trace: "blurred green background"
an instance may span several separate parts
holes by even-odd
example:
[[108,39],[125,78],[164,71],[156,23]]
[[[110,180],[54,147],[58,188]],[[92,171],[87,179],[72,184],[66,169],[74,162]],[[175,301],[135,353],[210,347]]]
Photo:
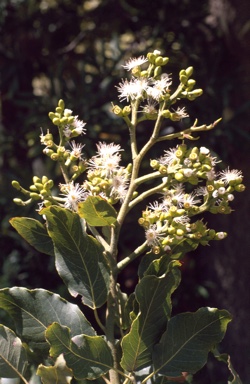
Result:
[[[215,306],[229,310],[234,317],[223,344],[224,350],[231,354],[233,364],[241,376],[244,384],[250,383],[250,234],[249,216],[250,106],[250,0],[153,0],[0,0],[0,26],[1,30],[0,53],[1,86],[0,123],[0,198],[1,220],[0,249],[0,287],[19,285],[31,288],[43,287],[67,295],[55,271],[53,261],[48,256],[39,254],[28,246],[10,227],[9,219],[14,216],[38,216],[35,207],[25,209],[14,205],[12,199],[18,195],[11,187],[11,180],[16,179],[25,187],[30,186],[33,173],[39,176],[45,174],[61,182],[59,172],[43,155],[38,136],[52,126],[46,114],[54,109],[59,99],[63,98],[70,109],[87,123],[88,137],[84,137],[86,156],[90,156],[95,149],[95,143],[100,140],[115,141],[127,149],[128,141],[127,130],[122,121],[112,116],[110,101],[117,102],[116,86],[125,73],[121,66],[130,56],[136,57],[156,48],[171,59],[166,70],[177,80],[179,70],[191,65],[195,68],[194,78],[204,91],[204,96],[186,106],[192,122],[197,116],[200,123],[210,123],[222,116],[224,121],[210,134],[201,133],[198,145],[208,146],[222,159],[221,168],[242,169],[248,189],[237,197],[233,205],[235,211],[229,216],[209,216],[205,218],[215,229],[229,232],[228,238],[187,256],[183,268],[183,284],[175,298],[174,313],[189,310],[194,310],[203,305]],[[227,382],[224,367],[215,363],[211,357],[208,365],[196,377],[196,384],[218,384]],[[143,236],[136,223],[140,213],[135,211],[124,232],[120,250],[122,254],[134,244],[138,244],[138,237]],[[121,284],[129,293],[136,280],[136,266],[132,266],[122,276]],[[162,146],[154,155],[159,157],[166,147]],[[143,141],[145,127],[138,127]]]

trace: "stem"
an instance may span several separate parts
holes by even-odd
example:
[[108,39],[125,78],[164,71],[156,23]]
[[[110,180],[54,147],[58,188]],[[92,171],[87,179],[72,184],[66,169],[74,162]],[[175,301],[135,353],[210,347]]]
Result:
[[118,272],[122,271],[128,264],[134,260],[144,252],[148,247],[146,240],[142,245],[141,245],[128,256],[126,257],[117,264],[117,268]]
[[95,307],[94,310],[94,316],[96,321],[98,325],[102,330],[105,334],[105,328],[100,319],[97,311]]
[[163,187],[164,188],[167,185],[168,181],[167,176],[165,181],[164,181],[159,185],[142,193],[138,197],[131,201],[131,203],[129,205],[129,209],[133,208],[135,205],[142,201],[146,198],[156,193],[161,191]]

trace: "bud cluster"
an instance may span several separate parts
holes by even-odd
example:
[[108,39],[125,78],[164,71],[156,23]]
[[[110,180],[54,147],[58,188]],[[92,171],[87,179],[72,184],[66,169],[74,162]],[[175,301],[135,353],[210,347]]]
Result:
[[54,200],[52,196],[52,190],[54,186],[54,183],[52,179],[48,179],[48,177],[44,176],[41,178],[34,176],[33,179],[33,183],[29,188],[29,190],[24,189],[16,180],[12,181],[12,186],[19,191],[25,195],[28,199],[29,200],[24,201],[20,198],[16,198],[15,197],[14,202],[18,205],[24,206],[36,201],[41,200],[43,201],[43,205],[47,206],[51,205]]

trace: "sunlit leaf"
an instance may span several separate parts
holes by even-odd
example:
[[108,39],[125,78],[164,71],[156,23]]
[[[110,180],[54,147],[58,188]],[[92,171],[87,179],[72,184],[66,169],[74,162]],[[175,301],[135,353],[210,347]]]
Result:
[[216,350],[214,350],[212,351],[217,360],[220,361],[224,362],[227,365],[232,377],[228,380],[228,384],[242,384],[242,382],[238,374],[235,370],[232,364],[231,360],[230,355],[226,354],[227,353],[221,354]]
[[63,353],[64,358],[69,368],[72,369],[74,377],[78,380],[85,379],[93,380],[108,372],[113,366],[113,362],[111,352],[105,340],[100,336],[96,336],[78,335],[71,338],[70,331],[67,327],[60,326],[58,323],[54,323],[46,330],[46,337],[51,346],[50,351],[50,355],[53,357],[57,357]]
[[89,196],[85,201],[80,203],[78,207],[78,212],[80,216],[85,219],[87,223],[91,226],[109,226],[115,223],[117,215],[115,210],[112,205],[110,205],[107,201],[100,197],[96,196]]
[[166,331],[162,337],[159,344],[155,346],[153,354],[153,361],[155,372],[167,376],[181,376],[182,372],[186,371],[192,374],[195,373],[203,367],[207,360],[207,356],[209,351],[223,339],[227,325],[231,321],[231,317],[228,311],[209,308],[200,308],[196,313],[186,313],[180,314],[170,319]]
[[42,223],[37,220],[31,218],[23,217],[15,217],[10,220],[10,223],[23,238],[32,246],[38,251],[42,253],[54,256],[54,250],[53,243],[51,239],[48,234],[46,227]]
[[27,366],[27,359],[25,350],[22,345],[21,341],[12,330],[0,324],[0,373],[1,377],[8,378],[23,378],[24,373]]
[[59,355],[55,362],[54,366],[45,366],[41,364],[39,366],[36,372],[38,376],[40,376],[43,384],[69,384],[71,381],[73,375],[72,374],[72,370],[68,368],[65,361],[63,357],[63,355]]
[[109,283],[109,269],[103,254],[103,249],[99,242],[93,237],[86,234],[78,214],[63,208],[50,206],[42,211],[46,216],[48,224],[48,232],[52,239],[55,247],[56,267],[59,274],[68,288],[70,293],[74,296],[81,295],[83,303],[93,308],[100,307],[106,302]]
[[71,330],[73,336],[82,333],[89,335],[93,335],[96,334],[77,305],[72,304],[63,299],[58,295],[42,289],[29,290],[25,288],[17,287],[13,287],[0,290],[0,308],[5,309],[14,321],[16,328],[16,332],[21,339],[27,343],[28,343],[31,348],[43,350],[49,347],[45,339],[45,330],[50,324],[56,321],[63,325],[68,326]]

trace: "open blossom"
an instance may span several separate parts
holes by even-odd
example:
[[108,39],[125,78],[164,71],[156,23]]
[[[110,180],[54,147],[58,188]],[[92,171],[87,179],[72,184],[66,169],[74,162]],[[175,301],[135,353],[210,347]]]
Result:
[[127,101],[131,100],[135,100],[140,98],[144,98],[144,93],[146,92],[148,85],[148,80],[145,78],[132,78],[130,81],[122,79],[122,81],[117,88],[120,95],[118,96],[121,101],[123,100],[127,100]]
[[184,119],[182,118],[186,118],[189,117],[188,113],[186,113],[185,107],[182,108],[178,107],[177,110],[175,110],[173,114],[172,114],[174,118],[174,120],[178,121]]
[[113,143],[109,144],[103,143],[98,143],[97,146],[97,155],[92,157],[88,162],[89,167],[90,171],[94,171],[95,169],[100,170],[102,170],[105,176],[107,177],[111,175],[119,166],[119,164],[121,160],[121,155],[118,153],[122,150],[119,144],[117,145]]
[[147,95],[156,100],[159,101],[159,99],[163,96],[169,91],[169,87],[172,83],[172,81],[168,75],[166,74],[162,74],[160,79],[159,80],[151,79],[151,85],[153,86],[149,86],[147,89]]
[[225,184],[226,185],[230,184],[230,183],[238,180],[241,182],[243,177],[242,172],[238,170],[235,169],[231,170],[230,171],[228,167],[226,170],[219,172],[218,177],[219,175],[219,180],[223,181]]
[[129,71],[136,67],[141,65],[148,61],[148,59],[143,56],[141,56],[137,58],[130,58],[125,64],[124,66],[123,64],[123,68],[127,69]]
[[70,155],[77,159],[83,160],[82,159],[82,149],[84,146],[83,144],[77,143],[76,143],[73,139],[71,143],[69,143],[69,144],[71,148]]
[[70,138],[72,134],[73,133],[79,135],[84,134],[86,133],[86,129],[84,128],[86,124],[82,121],[78,119],[78,116],[75,116],[73,123],[66,125],[63,131],[65,136],[68,138]]
[[72,182],[65,184],[60,184],[60,189],[62,193],[65,197],[65,201],[64,204],[65,208],[74,209],[72,210],[77,210],[78,203],[85,200],[88,196],[88,192],[78,183],[75,184]]
[[152,224],[145,232],[145,236],[147,241],[147,244],[151,247],[157,246],[164,237],[164,235],[160,233],[158,229],[157,228],[156,224]]

